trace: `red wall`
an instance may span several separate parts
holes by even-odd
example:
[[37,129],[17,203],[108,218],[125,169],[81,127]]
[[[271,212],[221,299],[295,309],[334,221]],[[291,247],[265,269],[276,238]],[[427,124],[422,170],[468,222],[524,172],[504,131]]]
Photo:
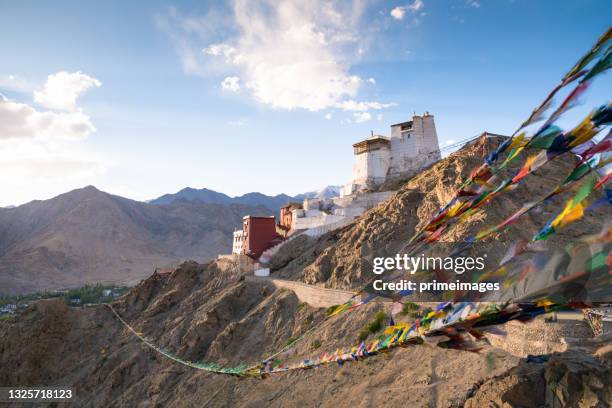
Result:
[[249,216],[243,220],[243,230],[245,234],[244,253],[249,256],[258,259],[261,253],[275,244],[272,241],[279,237],[276,231],[275,218],[273,217],[255,217]]

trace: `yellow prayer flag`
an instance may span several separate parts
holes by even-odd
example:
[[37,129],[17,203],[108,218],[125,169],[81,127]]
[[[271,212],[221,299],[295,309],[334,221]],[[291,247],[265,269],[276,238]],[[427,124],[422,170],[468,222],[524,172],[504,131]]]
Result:
[[446,216],[447,218],[454,217],[463,205],[463,202],[457,201],[457,202],[453,204],[453,205],[449,210]]
[[579,145],[593,138],[598,132],[593,126],[592,119],[592,114],[586,118],[577,126],[569,133],[575,137],[569,144],[570,147],[574,147]]
[[557,228],[562,228],[571,223],[578,220],[583,217],[584,213],[584,207],[582,203],[579,203],[567,213],[559,223]]
[[524,145],[523,141],[524,141],[526,133],[524,132],[522,132],[513,139],[509,147],[507,148],[510,150],[520,146]]
[[510,154],[502,164],[501,167],[504,168],[504,167],[515,159],[525,147],[524,144],[520,146]]
[[574,206],[573,199],[570,199],[561,213],[551,222],[551,226],[554,228],[558,227],[562,222],[565,217],[572,211]]

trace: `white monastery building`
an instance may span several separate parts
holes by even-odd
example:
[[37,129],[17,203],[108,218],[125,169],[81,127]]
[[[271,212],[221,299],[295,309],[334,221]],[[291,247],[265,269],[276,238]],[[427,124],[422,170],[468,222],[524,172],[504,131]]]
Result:
[[[267,248],[258,259],[265,264],[280,248],[283,244],[297,235],[302,234],[315,237],[347,225],[367,210],[376,206],[390,198],[396,192],[385,188],[384,183],[389,180],[405,179],[412,176],[441,159],[441,154],[433,116],[426,112],[422,116],[414,115],[412,120],[392,125],[390,137],[375,135],[353,144],[356,163],[353,167],[352,181],[340,189],[340,196],[330,197],[315,197],[306,199],[301,203],[290,203],[280,208],[279,222],[276,227],[277,231],[285,240]],[[240,254],[246,237],[242,230],[236,230],[234,234],[233,254]]]
[[317,236],[350,223],[353,219],[391,197],[396,191],[385,191],[381,186],[385,181],[410,177],[432,164],[441,159],[441,154],[433,116],[427,112],[421,116],[414,115],[412,120],[392,125],[390,137],[374,135],[353,145],[356,163],[353,167],[353,180],[342,188],[339,197],[305,199],[302,205],[285,206],[281,211],[281,224],[289,231],[287,236],[300,231],[312,236]]
[[427,112],[421,116],[416,115],[409,121],[391,125],[391,132],[390,137],[374,135],[353,145],[356,162],[353,168],[353,180],[343,187],[341,195],[346,196],[362,190],[373,189],[388,180],[406,177],[413,175],[430,165],[441,159],[439,144],[433,116]]
[[241,254],[243,246],[244,237],[244,233],[243,230],[237,230],[233,232],[233,244],[232,253],[235,254]]

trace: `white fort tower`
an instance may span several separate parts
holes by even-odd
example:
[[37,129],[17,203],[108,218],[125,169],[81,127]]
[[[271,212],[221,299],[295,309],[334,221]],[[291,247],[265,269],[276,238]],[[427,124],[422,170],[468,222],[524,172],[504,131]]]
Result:
[[426,112],[421,116],[414,115],[412,120],[392,125],[390,137],[374,135],[353,145],[357,163],[353,166],[353,181],[343,187],[342,194],[344,196],[363,190],[375,188],[386,181],[410,176],[414,174],[433,163],[441,159],[440,150],[433,116]]

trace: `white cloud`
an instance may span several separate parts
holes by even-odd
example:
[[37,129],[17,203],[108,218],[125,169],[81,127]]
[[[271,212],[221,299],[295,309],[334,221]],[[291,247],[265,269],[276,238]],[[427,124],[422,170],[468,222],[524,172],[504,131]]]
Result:
[[296,1],[285,2],[273,8],[268,8],[272,3],[262,2],[256,4],[244,1],[236,1],[234,5],[235,21],[240,30],[240,35],[228,43],[214,44],[206,48],[207,52],[212,55],[222,55],[227,63],[238,67],[243,70],[243,76],[247,87],[258,102],[277,108],[289,110],[299,108],[316,111],[332,106],[346,96],[355,97],[362,80],[357,76],[349,74],[334,46],[338,42],[343,43],[350,40],[354,34],[340,24],[342,18],[336,14],[331,6],[326,7],[331,14],[320,13],[316,8]]
[[476,8],[479,8],[480,6],[480,5],[479,1],[475,0],[468,0],[467,2],[469,6]]
[[399,20],[403,20],[404,17],[406,13],[406,8],[402,6],[397,6],[391,10],[390,14],[394,19]]
[[12,139],[0,141],[3,145],[0,149],[0,185],[6,190],[7,194],[0,195],[0,206],[11,204],[21,204],[34,198],[42,199],[51,197],[79,186],[92,183],[92,179],[106,174],[107,168],[99,158],[82,149],[76,148],[75,144],[67,141],[45,141],[30,139]]
[[62,110],[72,110],[76,109],[76,101],[79,96],[92,87],[100,87],[102,82],[79,71],[72,73],[63,71],[49,75],[42,91],[34,91],[34,97],[35,101],[46,108]]
[[4,89],[5,90],[18,92],[23,93],[30,92],[33,90],[32,86],[29,82],[22,78],[12,74],[10,75],[0,75],[0,90]]
[[2,95],[0,95],[0,141],[4,139],[19,139],[30,138],[53,139],[76,140],[84,138],[96,130],[91,122],[89,116],[80,111],[64,112],[39,111],[28,105],[10,100]]
[[167,34],[172,42],[181,62],[184,72],[195,75],[209,75],[212,73],[218,74],[220,71],[210,64],[206,64],[206,58],[207,54],[202,52],[202,44],[208,42],[211,38],[215,38],[217,34],[227,28],[232,23],[232,18],[230,14],[211,7],[203,16],[185,16],[179,13],[175,7],[169,7],[168,13],[164,15],[159,15],[155,16],[155,22],[158,28]]
[[234,48],[224,44],[212,44],[203,50],[206,54],[216,56],[225,55],[223,56],[229,57],[232,53],[236,52]]
[[[344,101],[355,99],[365,80],[350,72],[351,65],[365,44],[362,18],[366,4],[361,0],[351,0],[340,3],[318,0],[306,2],[299,0],[289,0],[280,3],[274,0],[233,0],[231,14],[211,11],[201,19],[179,16],[175,10],[169,14],[177,28],[173,30],[163,21],[161,27],[170,32],[185,66],[189,65],[189,71],[207,75],[218,73],[238,72],[242,88],[259,103],[278,109],[319,111],[334,107]],[[200,41],[200,59],[181,47]],[[219,18],[226,23],[222,28],[218,22]],[[190,29],[185,28],[188,20]],[[196,39],[191,38],[197,32]],[[194,67],[199,62],[200,68]]]
[[407,12],[414,13],[418,12],[420,10],[425,6],[422,0],[416,0],[412,3],[404,6],[398,6],[394,8],[390,11],[390,15],[395,19],[399,21],[399,20],[403,20]]
[[368,121],[372,119],[372,115],[368,112],[356,112],[352,114],[356,123],[362,123]]
[[345,111],[360,111],[377,110],[389,108],[398,105],[395,103],[390,103],[370,102],[362,101],[364,102],[359,102],[352,100],[348,100],[335,104],[335,108],[336,107]]
[[205,48],[203,52],[208,55],[218,57],[216,56],[221,56],[225,58],[229,62],[233,64],[239,64],[243,62],[243,56],[233,47],[226,44],[212,44]]
[[377,119],[378,121],[382,121],[383,117],[383,114],[377,114]]
[[424,4],[422,0],[415,0],[409,7],[408,5],[408,9],[412,11],[412,12],[416,12],[420,10],[424,7]]
[[367,79],[367,82],[372,84],[376,84],[376,80],[372,77],[371,77]]
[[[106,169],[101,160],[85,151],[77,141],[81,140],[96,131],[89,116],[76,106],[76,101],[81,94],[92,86],[100,86],[100,82],[79,72],[72,74],[61,72],[49,76],[44,89],[34,93],[35,99],[42,105],[61,110],[41,110],[26,103],[10,99],[0,93],[0,170],[0,185],[11,193],[12,204],[22,203],[34,197],[41,198],[49,197],[72,188],[104,173]],[[10,203],[0,201],[0,205]]]
[[236,92],[240,91],[241,86],[240,85],[240,78],[235,76],[231,76],[233,77],[227,77],[222,81],[221,85],[222,89],[231,92]]
[[330,120],[332,118],[332,114],[333,113],[329,112],[324,115],[325,119]]

